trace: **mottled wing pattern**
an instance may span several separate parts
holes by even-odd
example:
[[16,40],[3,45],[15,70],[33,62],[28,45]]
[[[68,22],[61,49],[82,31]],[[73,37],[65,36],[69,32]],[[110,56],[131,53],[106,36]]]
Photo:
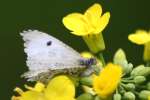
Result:
[[27,60],[26,62],[29,69],[29,70],[30,71],[23,75],[28,78],[35,77],[39,74],[45,72],[47,72],[51,70],[64,69],[84,67],[80,65],[80,61],[78,60],[82,59],[82,58],[79,53],[74,50],[59,40],[45,33],[35,30],[27,30],[29,31],[25,31],[20,35],[22,36],[25,43],[24,44],[25,49],[24,50],[27,55]]

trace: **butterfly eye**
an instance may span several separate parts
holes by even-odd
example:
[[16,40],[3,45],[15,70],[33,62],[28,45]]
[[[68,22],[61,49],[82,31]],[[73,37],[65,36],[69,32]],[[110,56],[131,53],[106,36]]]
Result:
[[47,44],[47,46],[50,46],[52,43],[52,41],[48,41]]

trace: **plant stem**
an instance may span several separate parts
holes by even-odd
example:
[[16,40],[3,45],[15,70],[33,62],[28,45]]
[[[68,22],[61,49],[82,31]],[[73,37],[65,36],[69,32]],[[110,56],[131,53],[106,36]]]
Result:
[[100,53],[102,52],[98,53],[98,56],[101,61],[104,67],[106,65],[105,62],[104,58],[102,53]]
[[134,80],[132,80],[122,79],[121,82],[129,83],[130,82],[134,82]]
[[150,61],[147,61],[146,64],[147,67],[150,67]]

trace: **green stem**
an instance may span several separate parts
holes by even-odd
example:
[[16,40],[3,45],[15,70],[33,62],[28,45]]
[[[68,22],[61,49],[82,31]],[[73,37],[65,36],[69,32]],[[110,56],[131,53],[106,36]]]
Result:
[[98,56],[101,61],[104,67],[106,64],[102,53],[100,52],[98,55]]
[[126,78],[121,78],[124,80],[132,80],[134,78],[131,76]]
[[134,80],[130,80],[122,79],[121,82],[123,82],[127,83],[132,82],[133,84]]
[[146,64],[147,67],[150,67],[150,61],[147,61]]
[[134,90],[135,91],[132,91],[134,94],[138,96],[139,94],[139,92],[138,92]]

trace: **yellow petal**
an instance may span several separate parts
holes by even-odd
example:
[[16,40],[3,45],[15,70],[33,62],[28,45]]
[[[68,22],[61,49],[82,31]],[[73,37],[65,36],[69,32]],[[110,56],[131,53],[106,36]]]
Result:
[[97,17],[98,15],[100,17],[102,13],[102,8],[100,4],[96,3],[94,4],[90,7],[89,7],[85,13],[85,15],[91,14],[95,14],[93,16]]
[[111,64],[109,64],[101,71],[99,76],[95,76],[94,79],[93,83],[93,87],[95,91],[100,97],[105,98],[112,94],[114,92],[118,85],[121,79],[122,73],[122,68],[120,66],[116,65],[109,63]]
[[150,96],[148,96],[148,100],[150,100]]
[[43,83],[39,82],[35,85],[34,89],[38,92],[42,92],[44,89],[45,85]]
[[87,21],[82,14],[78,13],[74,13],[70,14],[63,18],[63,21],[62,19],[64,26],[65,24],[65,27],[69,29],[71,31],[72,31],[73,34],[80,36],[86,35],[87,34],[89,30],[87,29],[89,29],[87,23]]
[[34,88],[27,85],[25,85],[25,89],[26,88],[33,91],[42,92],[44,89],[45,85],[43,83],[39,82],[37,82]]
[[25,92],[21,89],[17,87],[13,90],[16,92],[20,95],[24,93]]
[[75,94],[75,87],[71,80],[66,76],[62,75],[60,76],[58,76],[52,79],[48,85],[45,91],[45,95],[48,99],[49,100],[74,100]]
[[97,26],[96,24],[96,28],[95,33],[99,33],[103,31],[109,22],[110,17],[110,13],[108,12],[105,13],[105,14],[101,16],[99,20]]
[[20,98],[19,100],[47,100],[42,93],[33,91],[28,91],[24,93],[23,93]]
[[128,38],[130,41],[139,45],[146,44],[144,43],[150,42],[150,34],[147,32],[143,30],[140,30],[136,31],[136,33],[132,34],[129,35]]
[[85,13],[85,17],[86,16],[88,20],[91,25],[91,27],[96,28],[98,26],[101,14],[102,14],[102,9],[101,5],[96,3],[97,4],[95,4],[89,8],[88,9]]

